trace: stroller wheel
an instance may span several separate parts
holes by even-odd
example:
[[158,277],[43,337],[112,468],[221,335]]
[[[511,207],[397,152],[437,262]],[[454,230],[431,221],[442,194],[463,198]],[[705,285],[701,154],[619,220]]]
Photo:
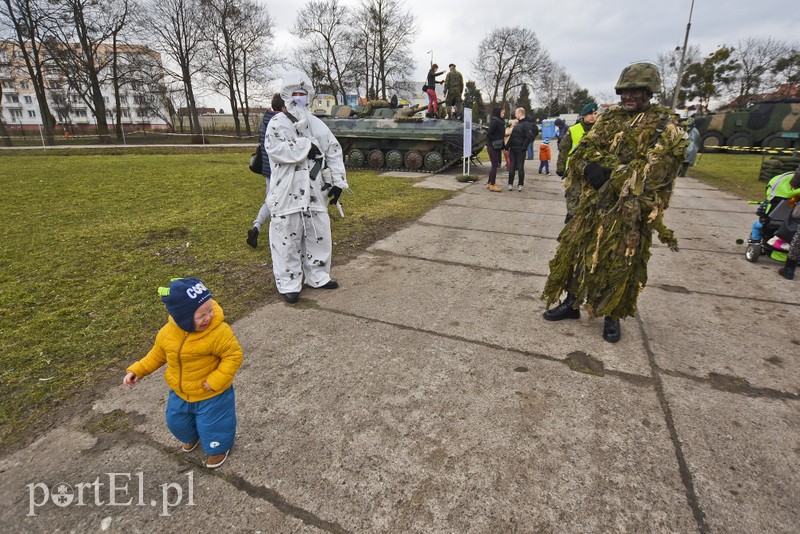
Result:
[[761,252],[761,247],[759,243],[749,243],[746,249],[745,254],[747,260],[751,262],[757,262]]

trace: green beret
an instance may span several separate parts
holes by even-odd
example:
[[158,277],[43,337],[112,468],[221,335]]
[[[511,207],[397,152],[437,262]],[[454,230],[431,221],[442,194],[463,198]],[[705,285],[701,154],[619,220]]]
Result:
[[581,116],[584,116],[596,111],[597,111],[598,107],[598,106],[595,102],[591,102],[591,103],[586,104],[582,109],[580,113]]

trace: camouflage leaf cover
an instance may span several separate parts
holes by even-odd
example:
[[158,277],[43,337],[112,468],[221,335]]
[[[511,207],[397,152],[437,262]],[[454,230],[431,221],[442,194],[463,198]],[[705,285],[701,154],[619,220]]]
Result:
[[[550,262],[550,272],[542,296],[548,307],[558,301],[564,290],[574,294],[578,303],[583,303],[591,316],[608,316],[615,319],[635,315],[638,296],[647,283],[647,263],[651,255],[652,231],[656,231],[661,242],[677,251],[677,242],[672,231],[663,224],[663,215],[668,206],[687,142],[685,131],[678,125],[677,117],[664,107],[652,106],[644,112],[629,112],[620,107],[611,109],[601,114],[591,131],[584,136],[571,158],[565,181],[565,188],[573,181],[581,181],[580,201],[574,217],[561,231],[555,256]],[[611,179],[596,192],[583,178],[584,168],[592,161],[612,170]]]

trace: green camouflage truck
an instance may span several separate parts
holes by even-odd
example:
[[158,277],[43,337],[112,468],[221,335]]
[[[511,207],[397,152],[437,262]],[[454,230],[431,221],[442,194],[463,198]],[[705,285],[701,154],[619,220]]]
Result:
[[800,148],[800,99],[756,102],[744,109],[709,114],[695,117],[695,125],[700,133],[702,151],[713,151],[716,146],[780,148]]

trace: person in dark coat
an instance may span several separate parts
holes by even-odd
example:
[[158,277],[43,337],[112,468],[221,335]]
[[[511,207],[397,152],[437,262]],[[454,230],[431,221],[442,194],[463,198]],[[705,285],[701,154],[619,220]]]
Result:
[[515,110],[515,115],[517,122],[513,128],[508,142],[508,146],[510,153],[510,166],[508,182],[508,191],[513,190],[515,173],[518,173],[518,191],[522,193],[523,189],[525,176],[524,167],[526,152],[528,145],[533,142],[535,135],[532,122],[526,116],[525,109],[520,107]]
[[497,106],[493,108],[489,124],[487,135],[487,150],[491,164],[488,180],[487,188],[493,192],[500,192],[501,190],[496,184],[496,175],[501,159],[504,142],[505,122],[501,115],[501,108]]

